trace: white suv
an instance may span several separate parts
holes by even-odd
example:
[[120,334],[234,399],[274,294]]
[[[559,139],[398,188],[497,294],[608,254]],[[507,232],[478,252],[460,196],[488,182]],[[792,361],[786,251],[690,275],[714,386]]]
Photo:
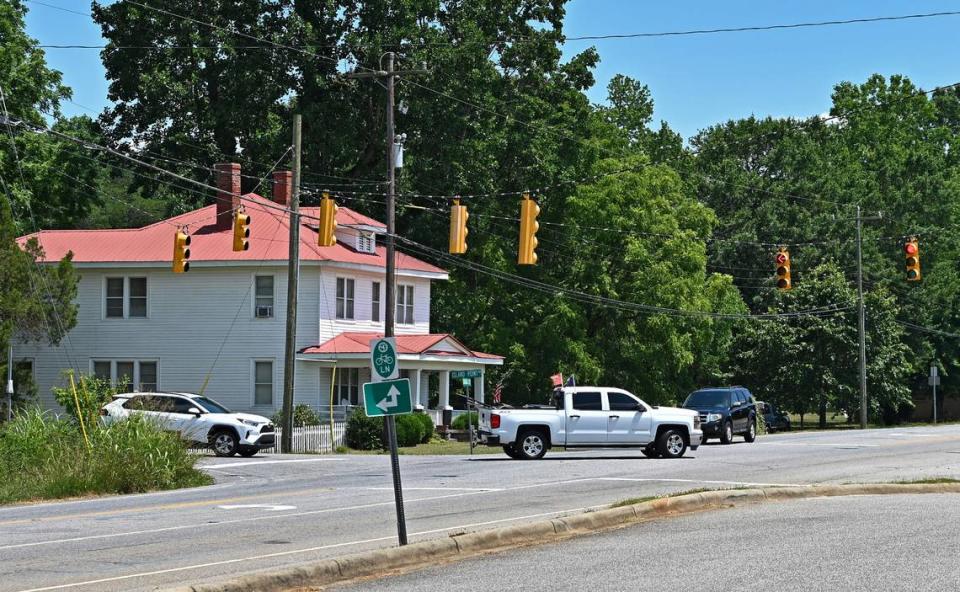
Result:
[[210,446],[217,456],[231,456],[238,453],[245,457],[253,456],[263,448],[273,446],[275,441],[275,428],[268,418],[256,415],[232,412],[222,405],[204,396],[188,393],[129,393],[118,395],[101,409],[102,421],[107,424],[124,419],[135,414],[154,420],[165,429],[179,433],[185,440]]

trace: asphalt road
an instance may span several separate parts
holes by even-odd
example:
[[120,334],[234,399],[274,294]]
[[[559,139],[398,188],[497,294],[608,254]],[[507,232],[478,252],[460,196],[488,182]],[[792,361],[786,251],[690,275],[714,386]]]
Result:
[[[217,479],[217,485],[192,490],[0,508],[0,591],[76,590],[81,591],[147,590],[208,581],[396,544],[396,527],[388,456],[260,456],[249,459],[206,459],[202,462]],[[762,436],[755,444],[709,445],[678,460],[649,460],[636,451],[551,452],[541,461],[514,461],[503,455],[423,457],[401,456],[407,523],[411,541],[550,517],[606,505],[622,499],[706,487],[885,481],[943,476],[960,477],[960,425],[935,427]]]
[[531,589],[565,591],[583,590],[619,592],[623,590],[768,590],[782,592],[817,590],[867,591],[871,592],[917,590],[955,592],[960,581],[960,567],[956,548],[960,527],[960,504],[955,494],[815,498],[751,505],[661,520],[553,544],[504,552],[378,580],[369,580],[336,590],[351,591],[432,592],[438,590],[478,591]]

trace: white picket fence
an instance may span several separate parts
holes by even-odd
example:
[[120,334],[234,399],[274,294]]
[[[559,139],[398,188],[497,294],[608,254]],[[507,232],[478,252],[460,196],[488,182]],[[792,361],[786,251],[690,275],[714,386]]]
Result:
[[[329,454],[334,452],[336,448],[344,445],[346,426],[346,421],[334,421],[333,426],[333,436],[331,440],[331,427],[330,422],[322,425],[299,427],[293,429],[291,450],[282,452],[301,453]],[[276,431],[276,442],[274,446],[261,449],[261,452],[270,453],[281,453],[282,429],[277,426]],[[212,454],[209,448],[191,448],[192,452]]]
[[344,445],[346,426],[346,421],[334,421],[333,426],[333,436],[331,440],[331,427],[329,423],[321,425],[293,428],[291,447],[289,451],[281,450],[282,434],[282,428],[276,427],[276,443],[274,447],[261,449],[265,452],[279,453],[283,452],[298,453],[315,453],[326,454],[333,453],[336,448]]

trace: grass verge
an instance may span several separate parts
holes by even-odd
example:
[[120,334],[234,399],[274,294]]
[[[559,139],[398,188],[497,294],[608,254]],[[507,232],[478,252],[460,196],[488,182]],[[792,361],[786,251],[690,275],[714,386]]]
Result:
[[960,483],[960,480],[949,477],[934,477],[930,478],[926,478],[911,480],[903,480],[892,482],[898,484],[937,484]]
[[38,409],[21,413],[0,429],[0,504],[101,494],[121,494],[206,485],[212,483],[212,478],[195,468],[197,458],[188,452],[186,446],[175,434],[168,433],[137,417],[106,427],[88,426],[89,446],[76,422],[55,417]]
[[[692,489],[659,495],[630,498],[618,501],[610,505],[610,508],[617,508],[642,503],[658,499],[677,497],[686,495],[706,492],[711,491],[717,491],[719,489],[703,488],[696,488]],[[744,486],[720,488],[721,491],[750,489]]]

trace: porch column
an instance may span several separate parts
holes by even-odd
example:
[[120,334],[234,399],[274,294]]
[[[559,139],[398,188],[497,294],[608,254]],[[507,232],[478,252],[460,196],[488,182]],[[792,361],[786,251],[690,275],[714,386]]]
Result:
[[422,371],[421,369],[417,369],[414,374],[412,388],[415,399],[414,403],[417,410],[423,410],[425,407],[422,400],[421,385],[421,377]]
[[439,406],[441,410],[453,409],[450,405],[450,371],[440,371],[440,387]]
[[473,395],[475,399],[481,403],[483,403],[485,398],[484,383],[485,372],[483,368],[481,368],[481,376],[473,382],[475,391]]

